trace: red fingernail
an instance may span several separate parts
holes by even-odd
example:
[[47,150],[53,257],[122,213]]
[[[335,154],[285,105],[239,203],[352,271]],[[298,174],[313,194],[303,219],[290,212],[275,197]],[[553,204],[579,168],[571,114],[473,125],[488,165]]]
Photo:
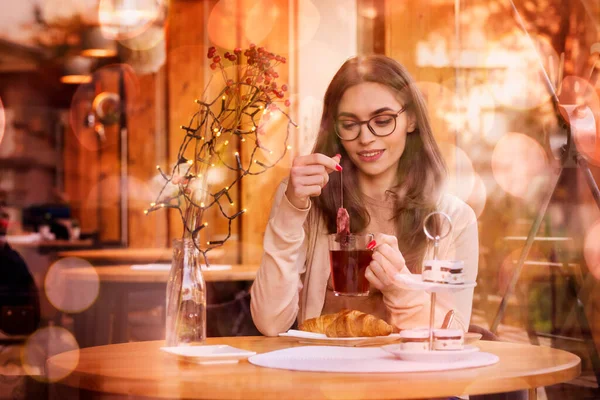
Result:
[[339,157],[341,160],[341,154],[337,154],[333,157]]
[[371,250],[376,247],[377,244],[375,240],[373,240],[367,244],[367,249]]
[[337,164],[336,165],[335,169],[338,171],[342,171],[343,169],[341,165]]

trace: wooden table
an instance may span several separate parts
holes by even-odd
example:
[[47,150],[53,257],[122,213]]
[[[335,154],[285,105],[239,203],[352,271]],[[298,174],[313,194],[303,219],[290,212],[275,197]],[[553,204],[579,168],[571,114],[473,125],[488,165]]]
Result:
[[[575,355],[561,350],[524,344],[482,341],[477,343],[481,350],[500,356],[499,363],[486,367],[443,372],[354,374],[290,371],[257,367],[244,360],[238,364],[198,365],[180,362],[160,350],[163,341],[151,341],[96,347],[60,354],[49,359],[48,364],[55,372],[67,371],[69,365],[78,365],[60,384],[100,392],[164,398],[213,399],[234,399],[283,398],[287,400],[313,398],[342,399],[412,399],[442,397],[464,394],[485,394],[537,388],[571,380],[580,374],[580,359]],[[226,344],[260,353],[300,345],[291,338],[244,337],[224,338],[209,338],[206,344]],[[78,364],[73,360],[79,356]]]
[[[163,296],[153,296],[153,302],[157,304],[164,304],[166,291],[166,285],[169,274],[169,270],[142,270],[132,269],[130,264],[89,268],[72,268],[63,272],[67,283],[67,287],[100,279],[100,288],[98,298],[94,304],[83,313],[73,314],[76,339],[81,347],[85,347],[124,342],[128,340],[128,330],[129,294],[147,291],[161,291]],[[256,264],[249,265],[239,264],[232,265],[230,270],[203,270],[203,276],[206,282],[253,281],[260,266]]]
[[[118,283],[127,284],[136,283],[140,284],[159,283],[166,284],[169,274],[169,270],[163,269],[158,270],[156,269],[147,270],[133,269],[131,265],[113,265],[94,268],[74,268],[64,271],[65,278],[73,284],[80,282],[86,282],[99,279],[101,283]],[[231,269],[225,270],[216,269],[214,270],[208,269],[201,271],[206,282],[238,281],[254,280],[259,267],[257,264],[240,264],[236,265],[232,265]]]
[[[169,248],[115,248],[111,249],[95,249],[68,251],[59,252],[58,256],[62,258],[67,257],[75,257],[84,259],[95,265],[133,264],[142,264],[171,262],[173,254],[173,249]],[[210,262],[215,261],[224,256],[224,249],[214,249],[206,254]]]

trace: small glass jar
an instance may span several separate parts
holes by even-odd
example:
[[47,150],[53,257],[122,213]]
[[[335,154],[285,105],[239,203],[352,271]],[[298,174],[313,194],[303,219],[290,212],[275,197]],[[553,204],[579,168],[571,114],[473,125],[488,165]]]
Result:
[[200,253],[191,239],[175,239],[173,243],[173,258],[169,278],[167,284],[166,309],[166,346],[170,347],[175,346],[204,343],[206,336],[206,285],[202,274]]

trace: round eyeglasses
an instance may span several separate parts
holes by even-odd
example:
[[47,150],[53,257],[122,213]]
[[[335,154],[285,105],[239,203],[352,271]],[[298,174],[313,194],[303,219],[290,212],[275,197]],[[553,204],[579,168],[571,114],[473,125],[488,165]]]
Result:
[[385,113],[379,114],[366,121],[361,121],[345,117],[335,120],[335,133],[341,140],[350,141],[357,139],[360,135],[362,125],[366,124],[371,133],[376,136],[381,137],[387,136],[393,133],[396,128],[396,123],[397,117],[405,111],[407,107],[406,106],[395,113]]

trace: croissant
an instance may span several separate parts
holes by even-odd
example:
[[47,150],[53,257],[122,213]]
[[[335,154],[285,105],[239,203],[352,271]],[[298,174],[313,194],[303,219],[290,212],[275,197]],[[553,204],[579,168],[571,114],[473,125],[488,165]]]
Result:
[[311,332],[324,333],[329,337],[363,337],[386,336],[393,332],[393,327],[384,321],[372,315],[354,310],[343,310],[335,314],[329,314],[307,320],[299,326],[299,329]]
[[318,333],[322,333],[324,334],[331,323],[337,318],[338,314],[331,314],[321,315],[320,317],[308,319],[299,325],[299,329],[303,331]]
[[354,310],[343,310],[334,321],[326,330],[325,334],[329,337],[363,337],[386,336],[392,333],[393,329],[391,325],[373,315]]

